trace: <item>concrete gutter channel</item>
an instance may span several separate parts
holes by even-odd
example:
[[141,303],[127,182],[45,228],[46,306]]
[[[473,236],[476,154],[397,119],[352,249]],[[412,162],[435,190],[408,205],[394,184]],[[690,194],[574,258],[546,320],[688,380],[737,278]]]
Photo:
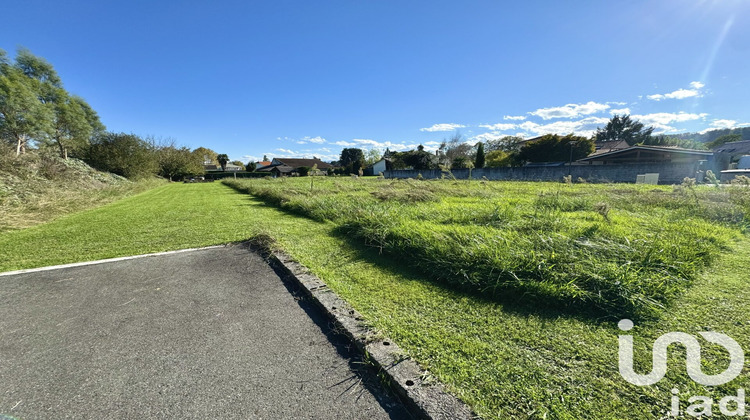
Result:
[[406,358],[398,346],[391,340],[378,335],[372,330],[364,325],[362,316],[328,287],[322,280],[311,274],[308,269],[283,252],[255,243],[246,243],[249,247],[263,255],[281,278],[293,282],[334,324],[334,329],[354,344],[364,356],[385,379],[386,385],[399,396],[412,414],[424,419],[474,419],[479,418],[470,408],[456,397],[446,391],[444,386],[434,380],[427,382],[423,380],[424,372],[413,360]]

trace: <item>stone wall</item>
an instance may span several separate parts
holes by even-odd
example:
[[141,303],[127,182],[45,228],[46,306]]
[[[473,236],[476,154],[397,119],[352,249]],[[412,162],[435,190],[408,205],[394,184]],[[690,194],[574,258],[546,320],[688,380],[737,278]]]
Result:
[[[554,181],[560,181],[570,173],[574,181],[580,177],[589,182],[624,182],[635,183],[637,174],[654,173],[659,173],[659,184],[680,184],[685,177],[695,178],[698,167],[697,163],[663,164],[652,164],[602,165],[583,165],[544,167],[487,168],[471,170],[471,178],[476,179],[486,178],[490,180]],[[415,178],[420,174],[427,179],[431,179],[451,176],[439,170],[391,170],[384,173],[385,178]],[[450,171],[456,179],[467,179],[469,175],[469,169],[459,169]]]

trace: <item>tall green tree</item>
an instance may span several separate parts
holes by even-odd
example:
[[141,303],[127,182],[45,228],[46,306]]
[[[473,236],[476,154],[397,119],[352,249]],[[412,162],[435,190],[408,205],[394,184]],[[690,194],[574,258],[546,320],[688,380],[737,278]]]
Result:
[[49,141],[57,146],[61,158],[67,159],[69,151],[78,152],[85,149],[88,144],[93,133],[93,128],[89,122],[85,111],[81,104],[82,100],[75,100],[66,93],[68,92],[60,91],[53,103],[54,114],[53,125],[53,129],[48,137]]
[[218,154],[216,158],[223,171],[226,171],[226,166],[229,161],[229,158],[227,154]]
[[475,168],[483,168],[485,165],[485,159],[484,144],[480,141],[477,146],[477,151],[476,155],[475,162],[474,161]]
[[626,141],[630,146],[642,143],[648,140],[654,130],[654,127],[646,127],[637,120],[632,120],[629,115],[620,116],[614,115],[604,128],[598,128],[595,135],[596,142],[605,142]]
[[487,141],[485,145],[485,152],[488,153],[496,150],[500,150],[506,152],[518,152],[520,148],[524,141],[523,137],[513,136],[505,136],[498,139]]
[[199,147],[194,149],[192,153],[201,160],[202,164],[218,164],[217,158],[218,154],[211,149],[203,147]]
[[192,153],[190,149],[185,147],[176,147],[173,143],[158,149],[159,173],[162,176],[172,181],[178,180],[189,176],[202,174],[205,172],[201,158]]
[[7,63],[0,65],[0,138],[9,143],[14,144],[17,155],[25,153],[30,140],[42,137],[52,130],[53,110],[39,100],[38,94],[32,81],[17,68]]
[[341,166],[344,167],[347,173],[357,174],[364,165],[365,159],[364,153],[362,149],[356,148],[344,148],[341,153],[339,161]]
[[[62,86],[62,81],[52,65],[42,58],[34,55],[26,49],[21,49],[17,52],[15,63],[11,65],[4,52],[0,61],[0,77],[4,77],[0,91],[0,102],[3,102],[0,118],[0,136],[15,143],[17,154],[24,153],[30,141],[42,146],[56,146],[61,157],[66,158],[70,149],[80,154],[93,135],[103,133],[105,129],[97,114],[82,98],[70,95]],[[37,105],[31,100],[32,96],[37,100]]]

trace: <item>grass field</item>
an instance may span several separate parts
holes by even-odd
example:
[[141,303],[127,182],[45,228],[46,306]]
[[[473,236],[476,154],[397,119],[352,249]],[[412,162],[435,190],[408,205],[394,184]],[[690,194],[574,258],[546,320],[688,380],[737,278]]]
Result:
[[[332,217],[301,217],[307,210],[280,202],[270,205],[220,184],[170,184],[99,208],[68,216],[44,225],[0,234],[0,271],[238,241],[262,234],[274,237],[278,245],[318,275],[362,313],[374,327],[391,337],[411,356],[485,418],[658,418],[666,415],[673,386],[680,390],[684,409],[689,395],[707,395],[716,399],[750,386],[747,370],[740,378],[723,386],[707,389],[692,382],[684,370],[684,350],[673,351],[666,379],[652,387],[639,387],[626,383],[617,372],[617,323],[562,306],[540,306],[510,299],[487,298],[484,294],[434,279],[419,266],[413,267],[357,234],[346,240],[342,222],[349,216],[339,218],[335,199],[318,207]],[[682,287],[663,311],[636,323],[636,366],[645,371],[650,365],[650,344],[664,332],[681,331],[693,334],[706,330],[721,331],[736,339],[745,350],[750,349],[750,289],[750,242],[741,232],[744,219],[737,214],[743,204],[726,199],[720,217],[708,212],[689,220],[710,225],[717,249],[693,273],[688,287]],[[621,186],[583,186],[572,188],[587,205],[575,207],[594,223],[617,224],[644,204],[627,197]],[[540,197],[538,188],[552,192],[568,186],[554,184],[474,183],[462,182],[459,187],[469,192],[486,187],[506,190],[522,206],[543,206],[548,194]],[[704,371],[712,374],[726,366],[726,355],[718,346],[704,345]],[[692,192],[672,194],[672,189],[657,188],[670,197],[653,211],[678,214]],[[609,189],[613,197],[623,196],[622,201],[610,201],[609,223],[599,212],[583,209],[599,203],[601,189]],[[415,197],[389,200],[396,206],[419,200],[417,205],[441,203],[440,190],[425,192],[426,198]],[[284,189],[309,190],[309,179],[286,184]],[[347,189],[355,180],[339,179],[337,188]],[[367,189],[355,194],[381,201]],[[556,201],[575,201],[562,190]],[[424,194],[405,189],[395,196]],[[593,203],[586,201],[586,188],[592,188]]]
[[368,244],[413,267],[432,279],[484,298],[527,302],[595,316],[642,317],[651,315],[688,288],[697,274],[720,252],[727,249],[738,230],[744,228],[748,196],[747,189],[695,191],[687,190],[674,192],[669,188],[523,183],[385,181],[362,181],[322,179],[312,188],[306,180],[282,180],[276,181],[226,181],[227,185],[259,197],[288,211],[320,221],[331,221],[337,224],[342,238]]

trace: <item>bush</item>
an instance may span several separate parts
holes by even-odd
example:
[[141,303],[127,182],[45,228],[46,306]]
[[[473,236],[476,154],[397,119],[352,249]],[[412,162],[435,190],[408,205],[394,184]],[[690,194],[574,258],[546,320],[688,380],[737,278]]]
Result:
[[113,133],[107,132],[93,139],[88,149],[84,160],[93,167],[102,171],[111,172],[132,179],[152,177],[158,174],[160,168],[156,149],[135,134]]

